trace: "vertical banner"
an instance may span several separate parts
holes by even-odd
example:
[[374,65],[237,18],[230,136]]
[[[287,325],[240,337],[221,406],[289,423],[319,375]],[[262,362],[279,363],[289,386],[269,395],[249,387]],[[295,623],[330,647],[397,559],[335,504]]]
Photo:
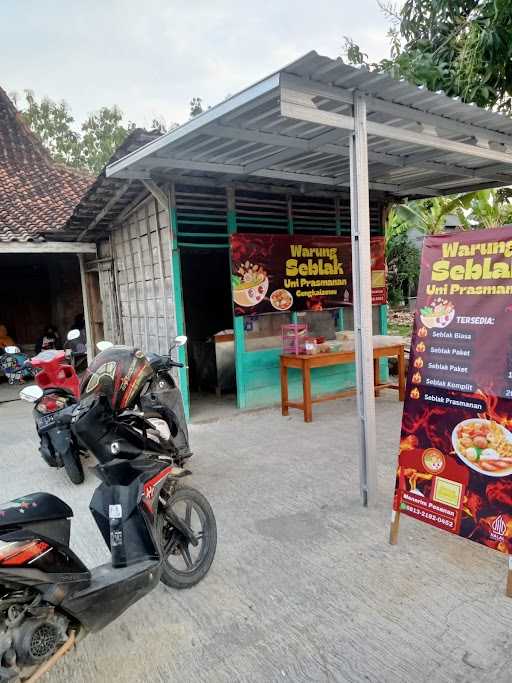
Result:
[[424,244],[403,416],[394,502],[394,509],[434,526],[508,554],[512,552],[512,226],[498,229],[463,232],[426,238]]
[[[339,307],[353,302],[352,287],[351,238],[336,236],[286,235],[238,233],[230,236],[232,273],[232,286],[235,315],[248,315],[273,312],[315,310]],[[385,245],[383,237],[371,238],[372,300],[374,304],[386,304],[387,298],[385,263]]]

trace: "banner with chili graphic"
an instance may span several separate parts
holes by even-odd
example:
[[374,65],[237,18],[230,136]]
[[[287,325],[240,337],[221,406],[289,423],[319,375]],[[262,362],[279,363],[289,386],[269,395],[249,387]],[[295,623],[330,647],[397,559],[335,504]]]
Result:
[[462,232],[425,238],[423,250],[402,425],[394,503],[394,509],[427,523],[505,553],[512,554],[512,226],[497,229]]
[[[232,289],[235,315],[249,315],[261,313],[310,310],[319,310],[353,304],[352,288],[351,240],[347,237],[300,235],[278,235],[239,233],[231,236]],[[372,300],[374,304],[386,303],[387,297],[385,267],[385,246],[383,236],[371,239],[372,279]]]

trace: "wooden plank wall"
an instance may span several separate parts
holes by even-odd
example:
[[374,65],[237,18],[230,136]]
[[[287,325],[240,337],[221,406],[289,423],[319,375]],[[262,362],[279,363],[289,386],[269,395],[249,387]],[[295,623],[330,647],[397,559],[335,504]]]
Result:
[[169,217],[168,213],[159,206],[152,196],[147,198],[126,220],[123,224],[113,231],[111,239],[116,287],[118,300],[117,305],[123,342],[151,352],[167,353],[172,338],[176,335],[174,314]]

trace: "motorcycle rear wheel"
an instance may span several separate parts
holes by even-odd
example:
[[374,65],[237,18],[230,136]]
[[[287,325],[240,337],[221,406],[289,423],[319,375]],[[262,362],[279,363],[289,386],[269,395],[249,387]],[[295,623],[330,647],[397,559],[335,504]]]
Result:
[[[208,572],[215,556],[217,541],[217,532],[215,516],[209,503],[204,495],[195,489],[187,487],[180,487],[170,497],[165,508],[160,508],[158,518],[157,527],[163,558],[163,568],[160,580],[168,586],[178,589],[190,588],[200,582]],[[198,547],[194,546],[184,535],[171,525],[165,514],[169,507],[191,527],[199,542]]]

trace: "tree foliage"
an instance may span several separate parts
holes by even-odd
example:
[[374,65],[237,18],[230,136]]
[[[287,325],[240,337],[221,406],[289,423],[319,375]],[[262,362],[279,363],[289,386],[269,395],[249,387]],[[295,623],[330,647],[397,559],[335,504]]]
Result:
[[415,200],[403,205],[397,205],[392,209],[391,217],[395,216],[397,223],[410,229],[414,227],[421,233],[428,235],[440,234],[445,231],[446,220],[448,216],[452,215],[456,216],[462,229],[470,227],[467,216],[473,201],[478,193],[473,192],[462,195],[443,197],[435,197],[431,199]]
[[415,295],[419,278],[420,266],[420,253],[418,248],[411,242],[407,233],[402,231],[394,234],[387,240],[386,246],[387,279],[389,303],[393,306],[400,305],[408,300],[408,298]]
[[470,205],[470,211],[467,218],[467,222],[470,227],[485,228],[493,228],[502,226],[512,224],[512,204],[509,197],[503,195],[500,191],[490,190],[482,190],[475,193]]
[[[57,161],[73,167],[86,169],[95,175],[99,173],[128,134],[136,128],[136,124],[132,122],[124,123],[122,111],[116,106],[104,107],[93,113],[78,127],[65,101],[57,102],[45,97],[38,100],[32,90],[25,90],[23,99],[16,93],[9,94],[17,107],[21,107],[21,115],[32,131],[41,141],[52,157]],[[162,133],[177,127],[177,122],[167,126],[163,117],[152,119],[151,128]],[[201,98],[195,96],[190,103],[190,115],[195,116],[203,111]]]
[[136,125],[131,122],[124,126],[122,112],[115,106],[102,108],[88,117],[78,130],[74,125],[75,121],[65,101],[57,102],[45,97],[39,101],[31,90],[25,91],[25,105],[21,111],[22,116],[34,134],[38,137],[53,159],[73,167],[86,169],[95,174],[99,173],[117,148]]
[[80,144],[79,165],[84,167],[96,174],[100,172],[117,148],[131,131],[135,128],[135,124],[130,121],[126,127],[122,124],[122,113],[117,106],[110,107],[103,107],[97,112],[89,116],[81,126],[82,134]]
[[391,41],[391,57],[370,65],[364,52],[351,39],[346,39],[345,53],[349,62],[355,64],[367,64],[371,69],[387,72],[396,77],[402,77],[418,85],[423,85],[432,91],[443,90],[447,95],[460,97],[464,102],[473,102],[482,107],[492,108],[496,107],[508,113],[512,113],[512,42],[510,38],[512,31],[512,2],[508,0],[407,0],[400,11],[388,7],[387,12],[394,24],[389,33]]
[[190,108],[190,117],[192,118],[204,112],[202,101],[203,102],[201,97],[193,97],[189,104]]
[[39,102],[32,90],[25,90],[26,107],[22,112],[23,118],[30,128],[41,141],[52,157],[58,161],[76,167],[80,151],[80,138],[78,133],[73,130],[74,119],[67,105],[64,101],[57,103],[47,98],[43,98]]

